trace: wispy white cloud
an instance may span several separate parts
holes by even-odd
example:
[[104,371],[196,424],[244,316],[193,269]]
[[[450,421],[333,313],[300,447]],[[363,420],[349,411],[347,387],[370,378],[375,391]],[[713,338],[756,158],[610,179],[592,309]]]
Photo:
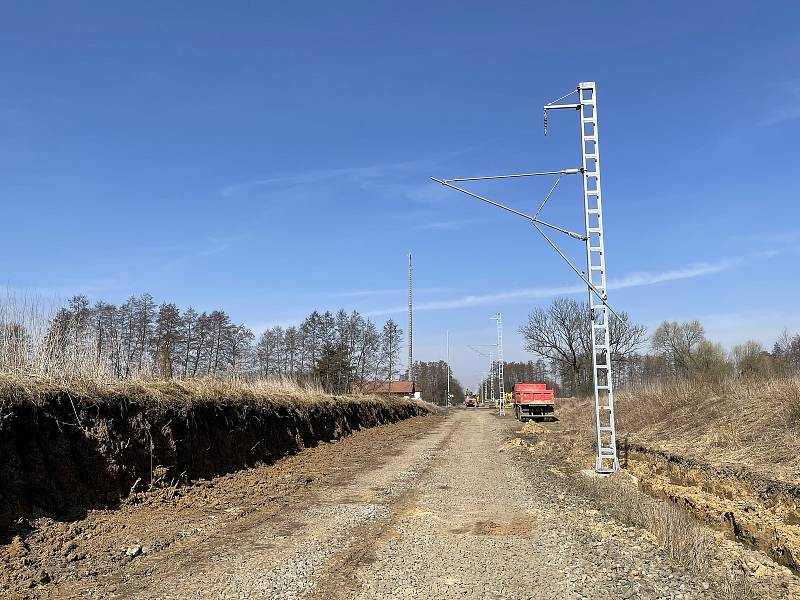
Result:
[[732,312],[700,315],[699,319],[705,328],[707,337],[729,349],[735,345],[750,340],[758,341],[769,349],[785,328],[792,332],[800,331],[800,316],[796,312],[792,312],[758,309]]
[[413,160],[391,162],[368,165],[322,169],[313,169],[293,173],[279,174],[236,183],[220,189],[219,194],[224,197],[231,197],[241,193],[245,193],[264,186],[299,186],[341,180],[355,184],[364,189],[380,189],[400,191],[410,196],[426,199],[430,193],[430,189],[435,190],[437,186],[429,185],[426,176],[425,185],[413,186],[388,180],[396,179],[397,175],[402,175],[415,171],[429,170],[463,152],[463,151],[442,156],[425,157]]
[[781,87],[781,96],[788,99],[783,103],[771,103],[768,108],[757,123],[760,127],[767,127],[781,124],[786,122],[800,119],[800,80],[785,82]]
[[620,279],[609,279],[608,284],[608,289],[620,289],[658,284],[664,282],[698,277],[723,272],[741,264],[741,258],[713,263],[697,263],[684,268],[667,271],[661,273],[637,272],[628,275]]
[[476,221],[474,220],[459,219],[461,220],[450,220],[421,223],[412,227],[415,230],[426,230],[449,231],[454,231],[462,229],[462,228],[476,223]]
[[70,298],[79,294],[84,294],[92,297],[113,290],[125,289],[123,285],[117,277],[109,277],[87,282],[66,283],[59,285],[45,285],[17,286],[7,285],[0,293],[9,298],[13,298],[27,302],[38,302],[50,306],[60,307]]
[[240,193],[247,192],[262,186],[288,186],[314,184],[330,180],[343,179],[360,183],[386,176],[389,174],[410,168],[413,164],[399,162],[379,165],[313,170],[304,171],[291,174],[277,175],[239,183],[228,186],[218,191],[222,197],[230,197]]
[[781,124],[790,121],[800,119],[800,93],[792,103],[779,107],[771,109],[767,112],[759,122],[762,127],[767,127]]
[[419,204],[439,203],[446,193],[442,188],[429,180],[429,176],[438,172],[442,165],[456,157],[471,151],[471,148],[461,148],[453,152],[416,158],[412,160],[325,169],[313,169],[291,173],[276,174],[236,183],[224,187],[217,192],[223,197],[230,198],[251,193],[260,188],[296,188],[324,184],[347,184],[381,196],[394,197],[403,197]]
[[780,124],[789,121],[800,119],[800,101],[799,99],[796,105],[790,105],[770,111],[761,121],[761,126],[771,126]]
[[[476,295],[469,295],[455,298],[425,302],[415,303],[415,310],[419,311],[455,309],[524,301],[561,295],[567,295],[586,292],[586,286],[582,284],[565,286],[525,288],[492,294]],[[608,289],[620,289],[653,285],[666,282],[694,278],[717,273],[729,270],[740,264],[742,260],[731,260],[712,263],[697,263],[684,268],[670,270],[658,273],[644,272],[636,272],[619,279],[608,279]],[[396,306],[364,313],[368,316],[401,313],[407,310],[407,306]]]
[[782,252],[793,246],[796,246],[798,241],[800,241],[800,234],[796,231],[775,231],[771,232],[759,231],[753,231],[749,232],[743,232],[738,238],[742,242],[761,244],[770,244],[777,248],[777,252]]
[[396,288],[394,289],[380,289],[358,290],[349,291],[333,292],[327,295],[331,297],[344,298],[352,298],[396,294],[402,293],[406,290],[402,288]]
[[[397,294],[403,294],[407,292],[407,288],[385,288],[383,289],[371,289],[333,292],[326,295],[333,297],[346,298],[355,297],[360,297],[379,296]],[[425,287],[423,288],[415,288],[415,292],[432,293],[449,291],[453,288],[439,287]]]

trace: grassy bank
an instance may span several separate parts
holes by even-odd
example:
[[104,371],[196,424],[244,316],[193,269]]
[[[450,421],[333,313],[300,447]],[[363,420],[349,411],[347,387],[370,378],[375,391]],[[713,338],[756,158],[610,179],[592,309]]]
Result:
[[[800,574],[800,396],[800,378],[749,379],[731,378],[713,385],[696,381],[672,381],[625,388],[615,393],[619,453],[623,468],[636,477],[640,489],[655,497],[669,500],[696,518],[748,547],[762,551],[776,562]],[[541,443],[541,447],[563,459],[573,469],[592,467],[594,450],[593,400],[589,399],[568,399],[561,401],[557,413],[559,421]]]
[[[713,467],[742,469],[790,482],[800,482],[800,378],[764,379],[731,378],[713,385],[697,381],[677,380],[625,387],[615,393],[618,438],[621,448],[626,442],[635,446],[643,446],[701,462]],[[590,451],[594,441],[593,406],[591,399],[561,401],[558,416],[564,427],[580,435],[576,445]]]

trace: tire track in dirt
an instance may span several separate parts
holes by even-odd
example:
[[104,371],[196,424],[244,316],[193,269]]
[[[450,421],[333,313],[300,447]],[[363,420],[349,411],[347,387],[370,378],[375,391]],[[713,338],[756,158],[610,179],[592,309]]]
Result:
[[373,599],[378,598],[505,598],[509,599],[634,597],[665,598],[712,598],[701,581],[671,563],[660,548],[644,538],[639,530],[617,524],[573,497],[545,471],[525,469],[528,452],[508,443],[517,426],[511,419],[500,419],[489,411],[469,411],[453,416],[456,427],[445,447],[407,496],[380,532],[364,530],[362,541],[343,553],[333,575],[319,584],[317,597]]
[[303,598],[315,590],[317,577],[333,554],[351,543],[354,531],[385,518],[391,512],[387,505],[412,486],[442,436],[447,436],[446,420],[419,436],[391,449],[390,453],[363,470],[350,481],[305,494],[303,500],[270,515],[255,514],[229,532],[212,538],[171,564],[156,577],[151,576],[145,586],[132,582],[115,590],[120,597],[156,598],[162,599],[196,597],[240,598],[245,597],[274,598]]
[[[135,502],[115,511],[91,511],[84,520],[70,523],[39,522],[35,534],[27,538],[24,559],[28,571],[11,570],[7,562],[0,573],[0,596],[15,598],[160,597],[191,597],[191,590],[198,585],[197,575],[208,578],[227,569],[233,572],[238,564],[264,557],[277,557],[292,540],[315,524],[305,518],[311,507],[320,507],[355,481],[376,470],[398,473],[391,465],[395,457],[424,440],[444,422],[443,415],[432,415],[365,430],[332,444],[323,444],[265,467],[259,467],[174,490],[159,490],[138,495]],[[66,548],[84,557],[59,570],[50,557]],[[29,589],[19,577],[29,577],[28,573],[36,573],[37,565],[47,565],[50,582],[42,581]],[[125,550],[137,544],[142,548],[138,556],[128,556]],[[151,587],[170,583],[159,592],[150,592]],[[26,591],[10,592],[16,584]],[[263,531],[262,537],[250,534]]]
[[384,545],[400,537],[397,527],[403,518],[419,510],[419,488],[422,482],[430,477],[446,458],[444,451],[450,445],[457,425],[451,422],[451,426],[434,448],[423,457],[416,467],[414,480],[405,482],[403,489],[397,490],[396,494],[389,506],[389,512],[382,518],[359,526],[352,533],[351,541],[331,558],[318,578],[312,598],[316,600],[336,600],[354,597],[361,586],[354,575],[360,570],[368,568],[377,558],[377,554]]

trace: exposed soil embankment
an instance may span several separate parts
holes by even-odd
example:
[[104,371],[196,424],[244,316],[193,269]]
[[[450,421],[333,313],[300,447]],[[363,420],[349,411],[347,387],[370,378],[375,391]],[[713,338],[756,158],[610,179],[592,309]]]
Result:
[[418,402],[357,396],[336,398],[305,393],[303,397],[207,382],[185,383],[124,383],[88,389],[0,380],[0,535],[5,535],[16,519],[46,516],[62,519],[79,519],[90,508],[113,508],[132,491],[158,485],[173,485],[188,479],[208,478],[257,464],[269,464],[282,457],[323,441],[333,441],[363,428],[396,421],[428,412],[427,406]]
[[[800,380],[777,380],[757,385],[739,381],[729,382],[722,396],[703,389],[693,389],[688,381],[675,383],[675,387],[647,386],[621,392],[616,405],[619,448],[623,468],[637,477],[640,488],[652,496],[667,499],[684,508],[700,521],[751,548],[759,550],[776,562],[800,575],[800,479],[798,403]],[[572,471],[592,467],[594,460],[594,421],[592,400],[562,400],[557,412],[559,423],[543,427],[550,433],[537,436],[540,451],[557,454]]]
[[703,522],[748,546],[762,551],[778,563],[788,567],[796,573],[800,573],[800,486],[781,481],[773,480],[732,468],[716,468],[688,458],[653,449],[640,444],[631,444],[627,449],[627,469],[638,478],[640,487],[652,495],[668,499],[682,506]]
[[719,598],[770,598],[799,597],[797,570],[800,528],[797,519],[800,490],[793,483],[769,479],[741,468],[711,466],[696,459],[670,453],[639,442],[622,441],[619,446],[623,471],[608,479],[583,476],[582,471],[592,472],[594,463],[593,428],[590,423],[583,425],[567,413],[558,423],[527,424],[520,428],[515,442],[529,451],[540,468],[560,473],[572,482],[576,490],[593,498],[607,511],[624,522],[645,528],[668,549],[672,557],[695,572],[712,575],[722,591]]

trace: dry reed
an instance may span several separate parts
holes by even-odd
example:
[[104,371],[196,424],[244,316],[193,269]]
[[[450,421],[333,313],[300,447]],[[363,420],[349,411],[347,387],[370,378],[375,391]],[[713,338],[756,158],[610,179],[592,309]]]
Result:
[[589,477],[578,474],[575,478],[578,489],[592,498],[610,514],[624,522],[650,531],[673,560],[696,573],[703,573],[707,572],[714,542],[714,538],[684,511],[670,503],[654,499],[639,491],[633,483],[626,481],[622,475],[609,478]]
[[0,298],[0,372],[35,377],[46,377],[53,380],[67,381],[84,379],[95,380],[107,380],[113,377],[106,362],[95,352],[96,341],[89,337],[61,348],[49,331],[58,307],[56,300],[49,301],[37,296],[6,291],[5,297]]
[[[753,379],[731,377],[713,385],[691,380],[659,381],[621,388],[615,394],[618,438],[694,459],[715,466],[735,465],[780,476],[789,480],[800,480],[800,377]],[[564,427],[580,432],[582,443],[588,449],[593,443],[593,407],[590,399],[562,401],[558,416]]]
[[[84,338],[59,348],[49,331],[58,307],[58,302],[48,302],[36,296],[8,293],[0,299],[0,405],[23,401],[39,402],[54,394],[62,394],[89,399],[127,398],[152,403],[231,401],[298,403],[329,401],[334,397],[325,392],[319,382],[312,380],[299,382],[293,378],[276,376],[265,378],[239,374],[227,374],[216,378],[206,377],[183,380],[154,378],[148,371],[135,373],[121,380],[110,371],[108,361],[97,354],[95,339]],[[358,398],[384,402],[389,400],[372,396],[358,396]]]

